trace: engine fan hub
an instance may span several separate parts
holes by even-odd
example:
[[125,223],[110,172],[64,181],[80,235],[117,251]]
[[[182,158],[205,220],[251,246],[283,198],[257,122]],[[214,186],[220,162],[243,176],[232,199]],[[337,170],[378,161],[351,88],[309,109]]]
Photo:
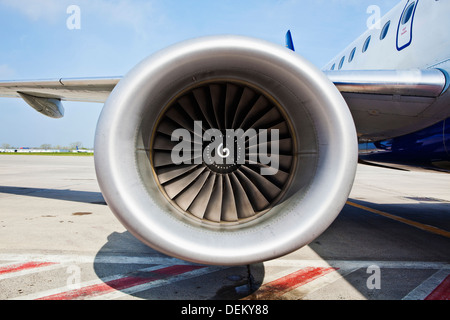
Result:
[[221,174],[229,174],[239,169],[245,156],[245,150],[240,145],[234,135],[222,132],[217,136],[211,137],[211,141],[206,141],[203,146],[203,150],[202,154],[205,159],[204,163],[213,172]]

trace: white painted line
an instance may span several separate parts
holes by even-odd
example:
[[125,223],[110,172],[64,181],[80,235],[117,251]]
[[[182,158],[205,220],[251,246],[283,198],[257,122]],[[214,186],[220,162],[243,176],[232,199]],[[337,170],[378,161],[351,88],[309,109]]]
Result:
[[[332,267],[338,271],[310,283],[292,293],[304,297],[338,280],[359,269],[375,265],[383,269],[420,269],[437,270],[434,274],[402,299],[407,300],[423,300],[450,274],[450,262],[402,261],[367,261],[325,260],[316,259],[307,260],[278,259],[264,262],[265,267],[277,267],[286,268],[280,272],[268,274],[264,281],[266,283],[283,276],[292,271],[307,267]],[[165,267],[177,265],[194,266],[196,265],[173,258],[162,256],[151,257],[102,255],[98,256],[23,254],[0,254],[0,259],[3,263],[0,266],[7,267],[11,265],[29,262],[50,262],[56,264],[52,265],[32,268],[15,272],[0,274],[0,280],[63,268],[69,265],[86,263],[99,264],[142,264],[152,265],[152,267],[134,271],[149,272]],[[99,299],[113,299],[158,287],[210,273],[226,269],[228,267],[205,267],[167,278],[132,286],[123,290],[105,293],[98,296]],[[37,299],[66,292],[68,291],[68,286],[18,297],[13,299],[26,300]],[[97,279],[79,284],[82,287],[87,287],[123,278],[131,274],[121,274],[101,279]],[[95,296],[85,298],[98,299]]]
[[120,298],[124,296],[131,295],[151,289],[172,284],[178,282],[186,280],[204,275],[218,271],[224,270],[224,267],[208,267],[192,271],[166,279],[162,279],[144,284],[135,286],[125,289],[119,291],[119,290],[104,295],[96,296],[86,299],[87,300],[111,300]]
[[348,269],[361,268],[367,268],[370,266],[375,265],[381,268],[392,269],[434,269],[438,270],[443,269],[450,269],[450,263],[446,262],[434,262],[412,261],[357,261],[335,260],[287,260],[280,259],[264,262],[265,266],[294,267],[302,268],[303,267],[330,267],[348,270]]
[[[40,299],[46,297],[63,293],[71,290],[70,286],[64,286],[62,287],[48,290],[31,294],[24,296],[19,296],[9,300],[33,300]],[[89,281],[79,283],[78,285],[80,288],[87,287],[99,284],[106,282],[112,281],[127,277],[127,274],[119,274],[107,277],[101,279],[97,279]],[[163,268],[160,266],[154,266],[152,267],[146,268],[139,270],[135,270],[138,272],[149,272]]]
[[0,261],[4,261],[25,262],[29,261],[44,262],[67,263],[78,264],[85,263],[108,264],[152,264],[157,265],[195,265],[195,264],[174,258],[163,256],[150,257],[128,256],[106,256],[101,255],[97,256],[67,255],[53,255],[31,254],[0,254]]
[[325,275],[287,293],[283,297],[286,299],[293,299],[297,300],[302,299],[308,300],[308,296],[314,293],[314,292],[334,283],[335,282],[347,276],[355,271],[361,268],[353,268],[355,269],[341,270],[337,270]]
[[450,269],[443,269],[438,271],[431,276],[408,294],[401,300],[423,300],[435,289],[441,284],[450,273]]
[[[108,264],[129,264],[168,265],[196,265],[192,263],[174,258],[163,256],[150,257],[132,256],[106,256],[59,255],[25,254],[0,254],[0,261],[23,262],[35,261],[40,262],[68,263],[72,264],[83,263]],[[450,263],[446,262],[407,261],[371,261],[349,260],[323,260],[319,259],[303,260],[278,259],[264,262],[264,266],[285,267],[330,267],[342,269],[365,268],[375,264],[381,268],[395,269],[399,268],[412,269],[450,269]]]
[[[67,268],[69,266],[66,264],[61,264],[57,263],[59,264],[49,265],[50,266],[37,267],[30,269],[13,272],[2,274],[0,276],[0,280],[10,279],[11,278],[23,276],[28,275],[35,273],[37,273],[49,271],[63,268]],[[7,266],[9,265],[5,265],[3,266]]]

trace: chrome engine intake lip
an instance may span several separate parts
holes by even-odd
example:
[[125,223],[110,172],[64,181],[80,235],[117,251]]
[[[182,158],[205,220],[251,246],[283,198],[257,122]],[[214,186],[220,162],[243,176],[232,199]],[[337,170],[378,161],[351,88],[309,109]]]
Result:
[[[307,61],[290,50],[278,45],[252,38],[228,35],[193,39],[165,49],[144,60],[129,72],[117,85],[106,102],[98,123],[95,142],[95,164],[99,184],[108,206],[130,233],[152,248],[171,256],[196,263],[219,265],[241,265],[270,260],[289,253],[311,242],[329,227],[346,203],[356,171],[358,152],[356,130],[347,104],[333,83],[319,70]],[[183,212],[168,196],[167,185],[161,182],[162,175],[156,159],[157,133],[172,105],[194,90],[206,88],[210,91],[217,84],[251,89],[268,99],[289,123],[292,140],[292,164],[288,183],[280,185],[282,192],[266,205],[251,211],[255,214],[247,219],[241,215],[237,221],[209,216],[200,218]],[[211,164],[203,169],[222,177],[243,170],[243,166],[235,166],[233,157],[230,167]],[[221,154],[225,156],[227,152],[222,149]],[[211,121],[216,113],[211,113]]]

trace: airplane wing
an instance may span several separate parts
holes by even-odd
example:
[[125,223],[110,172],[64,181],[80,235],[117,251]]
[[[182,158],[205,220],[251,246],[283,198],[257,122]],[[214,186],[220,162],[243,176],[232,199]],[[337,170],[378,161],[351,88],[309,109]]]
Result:
[[338,71],[325,71],[325,73],[341,92],[349,107],[355,123],[360,141],[378,141],[400,136],[426,128],[450,116],[450,94],[448,89],[450,78],[445,70],[437,69],[430,69],[424,70],[415,69],[411,70],[390,70]]
[[[349,107],[354,119],[360,141],[376,141],[388,139],[416,131],[425,128],[450,116],[449,100],[450,95],[447,91],[450,79],[445,71],[437,69],[421,70],[373,70],[351,71],[323,71],[341,92]],[[31,106],[45,115],[57,118],[62,116],[63,112],[61,101],[104,102],[122,77],[112,77],[108,78],[88,78],[24,81],[12,81],[0,82],[0,97],[21,97]]]
[[6,81],[0,82],[0,97],[20,97],[19,92],[25,93],[32,96],[44,98],[50,98],[59,99],[63,101],[100,102],[101,103],[105,102],[109,95],[116,85],[121,79],[121,77],[105,77],[101,78],[79,78],[65,79],[65,78],[50,80],[16,81]]
[[61,118],[64,114],[64,110],[61,101],[95,102],[104,103],[111,92],[120,80],[120,77],[112,77],[108,78],[83,78],[44,80],[20,81],[8,81],[0,82],[0,97],[4,97],[21,98],[37,111],[51,118]]

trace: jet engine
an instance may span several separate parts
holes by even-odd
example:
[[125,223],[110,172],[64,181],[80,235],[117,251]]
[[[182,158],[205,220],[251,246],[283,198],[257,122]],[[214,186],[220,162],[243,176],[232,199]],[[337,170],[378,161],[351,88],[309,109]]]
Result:
[[99,184],[106,201],[116,216],[133,235],[149,246],[165,254],[195,263],[218,265],[241,265],[265,261],[285,255],[308,244],[329,227],[344,206],[353,184],[357,162],[357,139],[355,127],[347,105],[340,93],[322,72],[297,54],[285,48],[265,41],[239,36],[217,36],[194,39],[171,46],[147,58],[130,71],[117,85],[106,102],[98,123],[95,141],[95,163]]

